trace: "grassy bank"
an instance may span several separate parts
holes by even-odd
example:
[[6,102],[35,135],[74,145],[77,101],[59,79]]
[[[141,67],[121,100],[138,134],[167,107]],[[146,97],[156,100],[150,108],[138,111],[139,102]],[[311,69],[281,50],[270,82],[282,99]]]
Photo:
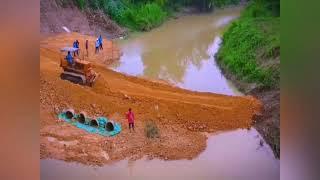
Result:
[[223,35],[223,43],[217,55],[218,62],[223,68],[229,71],[236,76],[239,80],[250,83],[256,83],[257,87],[268,88],[274,88],[279,87],[280,77],[280,63],[279,59],[280,53],[280,17],[274,16],[272,12],[266,8],[267,4],[262,1],[257,2],[252,2],[243,12],[240,19],[234,22]]
[[223,35],[223,42],[216,56],[217,61],[220,66],[226,75],[244,92],[258,97],[264,103],[264,113],[256,120],[255,127],[264,137],[275,153],[276,157],[280,157],[280,69],[280,33],[279,0],[252,0],[242,13],[239,19],[232,23],[228,28]]

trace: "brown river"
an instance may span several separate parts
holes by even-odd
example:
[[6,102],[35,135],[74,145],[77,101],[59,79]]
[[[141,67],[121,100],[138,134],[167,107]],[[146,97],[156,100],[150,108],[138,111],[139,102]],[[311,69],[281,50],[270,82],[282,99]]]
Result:
[[[183,88],[195,91],[210,92],[232,95],[242,95],[224,76],[215,62],[214,54],[218,51],[221,41],[221,35],[228,24],[240,15],[241,8],[229,8],[222,10],[217,10],[211,14],[190,15],[170,20],[159,27],[149,32],[132,34],[128,39],[118,41],[123,54],[119,62],[112,67],[117,72],[154,79],[161,79]],[[261,136],[255,129],[246,130],[242,129],[210,135],[207,141],[207,148],[199,156],[192,160],[183,160],[165,161],[156,159],[152,160],[143,159],[135,161],[124,160],[101,167],[85,166],[78,163],[67,163],[63,161],[47,159],[40,161],[41,167],[41,179],[46,180],[58,179],[63,180],[83,180],[87,179],[98,180],[114,179],[118,180],[135,179],[139,180],[146,179],[152,179],[211,180],[215,179],[220,180],[273,180],[280,179],[280,161],[275,158],[270,147],[265,142]]]

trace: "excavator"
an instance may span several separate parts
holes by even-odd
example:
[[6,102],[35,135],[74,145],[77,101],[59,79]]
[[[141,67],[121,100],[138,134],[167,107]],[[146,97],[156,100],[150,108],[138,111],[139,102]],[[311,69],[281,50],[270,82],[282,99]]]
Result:
[[[76,55],[79,50],[78,48],[70,47],[65,47],[60,49],[60,67],[62,67],[63,71],[60,76],[62,80],[68,80],[72,82],[77,84],[86,85],[92,87],[97,79],[99,75],[99,74],[94,71],[91,62],[83,60],[80,59],[79,54],[77,57]],[[74,59],[73,64],[71,64],[66,60],[66,56],[68,52],[75,55],[73,58]]]

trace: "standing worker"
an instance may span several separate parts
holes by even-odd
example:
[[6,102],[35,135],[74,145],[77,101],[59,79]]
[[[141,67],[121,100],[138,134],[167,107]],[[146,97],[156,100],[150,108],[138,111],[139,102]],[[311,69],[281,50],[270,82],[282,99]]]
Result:
[[79,42],[80,41],[76,40],[76,45],[77,51],[76,52],[78,57],[79,55]]
[[132,127],[133,131],[135,131],[134,126],[134,114],[131,109],[130,107],[129,110],[126,114],[127,119],[129,124],[129,129],[131,133],[131,129]]
[[99,50],[99,45],[100,47],[99,40],[97,38],[95,45],[95,52],[96,54]]
[[88,50],[88,40],[86,40],[85,45],[87,56],[88,57],[89,57]]
[[[77,48],[77,42],[75,40],[73,43],[73,48]],[[74,58],[76,55],[76,51],[74,51]]]
[[98,39],[99,41],[99,49],[102,50],[103,50],[103,45],[102,40],[103,42],[101,34]]

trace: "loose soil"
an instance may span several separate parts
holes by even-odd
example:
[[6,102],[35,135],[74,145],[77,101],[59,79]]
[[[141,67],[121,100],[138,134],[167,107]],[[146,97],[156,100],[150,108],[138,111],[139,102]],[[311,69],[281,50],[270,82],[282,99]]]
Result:
[[73,1],[59,0],[40,0],[40,33],[43,35],[49,35],[56,34],[64,32],[63,26],[67,27],[71,32],[78,32],[84,34],[97,36],[101,34],[103,37],[114,38],[126,36],[127,30],[121,27],[114,22],[111,18],[107,16],[101,11],[94,11],[87,9],[81,11],[76,6]]
[[[106,67],[117,60],[120,53],[116,53],[115,58],[105,58],[111,56],[111,44],[116,49],[116,45],[106,41],[104,50],[98,54],[94,54],[94,42],[96,37],[85,36],[77,33],[70,33],[44,38],[40,43],[40,158],[51,158],[69,161],[75,161],[92,165],[101,165],[126,158],[137,159],[147,156],[149,158],[158,158],[166,160],[191,159],[197,157],[206,147],[207,133],[242,128],[250,128],[256,115],[260,113],[263,103],[251,96],[241,96],[241,97],[189,91],[158,81],[152,81],[138,77],[128,76],[111,70]],[[72,44],[75,39],[80,40],[80,49],[87,38],[90,42],[89,57],[84,57],[94,65],[94,70],[101,74],[94,87],[81,86],[59,78],[62,71],[59,65],[60,63],[59,48]],[[57,114],[66,108],[72,108],[77,112],[83,111],[92,116],[105,116],[120,123],[123,131],[115,137],[104,137],[84,131],[57,119]],[[160,138],[148,139],[144,133],[144,125],[147,120],[151,120],[156,123],[160,131]],[[136,117],[136,132],[129,133],[127,122],[124,113],[131,107]]]

